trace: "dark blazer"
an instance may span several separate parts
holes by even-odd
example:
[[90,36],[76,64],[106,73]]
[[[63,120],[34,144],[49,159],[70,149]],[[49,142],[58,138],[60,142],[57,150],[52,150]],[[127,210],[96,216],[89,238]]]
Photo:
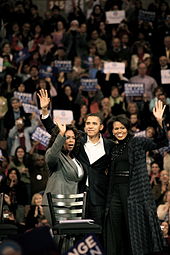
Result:
[[[85,173],[84,176],[83,180],[79,183],[79,191],[81,192],[85,191],[85,186],[87,177],[88,175],[89,187],[89,198],[92,205],[99,206],[104,206],[106,201],[108,182],[108,175],[107,175],[110,159],[109,161],[111,151],[113,146],[113,142],[110,140],[103,138],[104,142],[104,145],[106,154],[100,158],[95,162],[92,164],[90,164],[88,157],[84,149],[84,144],[85,144],[87,140],[87,136],[85,133],[81,132],[81,139],[79,152],[75,155],[76,157],[82,165]],[[50,116],[49,117],[45,119],[41,119],[47,131],[47,132],[51,133],[52,128],[55,126]]]

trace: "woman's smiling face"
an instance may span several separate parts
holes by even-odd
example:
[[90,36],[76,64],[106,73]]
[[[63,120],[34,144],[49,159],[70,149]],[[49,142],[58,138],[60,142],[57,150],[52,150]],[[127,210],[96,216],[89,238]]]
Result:
[[116,139],[121,140],[125,139],[128,133],[128,131],[126,127],[120,122],[119,121],[115,121],[113,124],[113,130],[112,128],[113,135],[114,135]]

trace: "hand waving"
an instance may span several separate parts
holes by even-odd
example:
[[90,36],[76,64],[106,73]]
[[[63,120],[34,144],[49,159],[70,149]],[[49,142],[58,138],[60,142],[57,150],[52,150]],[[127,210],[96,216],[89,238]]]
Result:
[[58,118],[57,120],[56,118],[55,123],[58,127],[60,129],[60,133],[63,137],[66,131],[66,124],[61,123],[61,122]]
[[162,123],[163,117],[163,116],[166,105],[163,105],[162,101],[161,100],[157,100],[159,101],[156,101],[155,106],[153,109],[153,114],[161,126]]
[[40,100],[40,105],[42,109],[45,108],[47,108],[50,102],[50,100],[48,96],[47,90],[42,89],[38,91],[40,92],[38,93],[37,94]]

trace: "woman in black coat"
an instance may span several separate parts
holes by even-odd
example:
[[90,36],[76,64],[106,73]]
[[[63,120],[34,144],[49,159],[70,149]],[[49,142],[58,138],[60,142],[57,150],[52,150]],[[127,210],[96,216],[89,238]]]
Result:
[[144,137],[134,137],[129,133],[130,123],[128,119],[121,115],[114,117],[110,123],[112,132],[115,139],[115,145],[112,154],[110,177],[110,184],[108,198],[106,222],[106,245],[107,255],[139,255],[150,254],[153,252],[159,252],[163,246],[163,241],[159,222],[156,216],[156,207],[152,197],[148,173],[146,167],[146,151],[153,150],[157,148],[162,147],[167,143],[166,134],[162,123],[163,115],[165,107],[163,107],[162,102],[158,101],[153,112],[154,115],[159,124],[159,136],[155,141]]

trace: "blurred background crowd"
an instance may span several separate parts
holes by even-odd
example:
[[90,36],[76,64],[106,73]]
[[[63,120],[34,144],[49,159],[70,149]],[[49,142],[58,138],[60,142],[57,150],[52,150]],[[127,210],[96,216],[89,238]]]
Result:
[[[161,100],[166,106],[164,120],[167,127],[167,136],[170,142],[170,81],[163,82],[162,70],[170,70],[170,5],[168,1],[154,0],[143,7],[143,2],[139,0],[106,1],[70,1],[70,10],[66,12],[58,5],[52,5],[40,16],[39,7],[33,0],[11,1],[0,1],[1,28],[0,33],[0,192],[3,192],[6,205],[3,214],[4,220],[13,222],[22,228],[30,229],[46,221],[43,215],[43,209],[35,211],[38,205],[42,205],[42,195],[46,185],[48,173],[44,157],[46,147],[41,140],[32,139],[32,135],[38,127],[44,129],[39,117],[40,109],[39,99],[36,94],[41,88],[46,89],[51,100],[49,110],[53,115],[53,110],[70,110],[73,114],[72,122],[79,130],[84,130],[84,121],[88,113],[95,113],[100,112],[104,120],[103,136],[109,138],[107,124],[112,115],[124,114],[129,117],[131,124],[131,130],[134,135],[152,138],[156,135],[155,124],[152,113],[156,100]],[[170,147],[146,153],[146,161],[154,198],[158,206],[157,210],[164,236],[168,238],[168,231],[170,224]],[[125,86],[126,83],[144,84],[144,94],[139,96],[126,96]],[[125,63],[125,73],[104,72],[104,63],[109,62]],[[125,18],[111,25],[108,19],[106,13],[110,11],[117,13],[123,10],[125,14]],[[97,84],[93,90],[84,90],[80,79],[97,79]],[[71,69],[61,69],[56,65],[57,61],[61,63],[71,63]],[[55,1],[64,3],[68,1]],[[142,10],[145,15],[141,16]]]

